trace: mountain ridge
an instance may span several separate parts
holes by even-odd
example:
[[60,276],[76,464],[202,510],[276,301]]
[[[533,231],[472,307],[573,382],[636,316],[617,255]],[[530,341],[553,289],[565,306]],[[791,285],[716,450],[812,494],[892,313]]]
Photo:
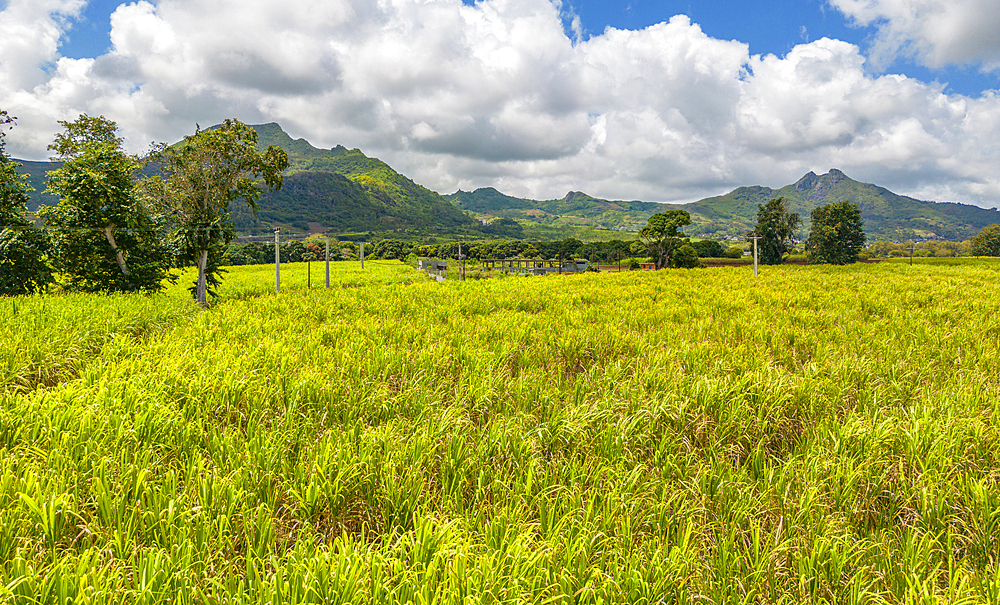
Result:
[[[482,237],[492,233],[482,224],[499,218],[512,219],[548,238],[561,238],[582,229],[592,232],[637,232],[653,213],[679,208],[690,212],[693,224],[686,229],[690,235],[720,239],[740,239],[755,225],[758,206],[775,197],[786,198],[790,211],[799,213],[802,222],[798,238],[808,235],[810,211],[830,202],[850,201],[859,204],[869,239],[969,239],[987,224],[1000,223],[1000,211],[962,204],[930,202],[896,194],[882,186],[855,181],[836,167],[821,175],[809,171],[794,183],[777,189],[758,185],[739,187],[724,194],[684,204],[599,199],[579,191],[570,191],[560,199],[535,200],[507,195],[491,187],[442,195],[414,182],[381,160],[340,145],[328,149],[316,147],[303,138],[294,139],[275,122],[250,126],[257,132],[259,149],[275,144],[290,156],[282,190],[262,194],[257,214],[235,203],[231,211],[238,232],[270,231],[274,227],[297,230],[322,227],[336,233],[367,232],[407,234],[414,236],[459,236]],[[57,198],[44,194],[46,172],[60,166],[59,162],[37,162],[20,160],[34,190],[27,208],[33,212],[41,204],[56,204]]]
[[834,202],[849,201],[858,204],[869,239],[941,239],[962,240],[971,238],[985,225],[1000,222],[1000,211],[962,204],[929,202],[897,194],[884,187],[852,179],[839,169],[833,168],[821,176],[811,171],[792,184],[776,189],[760,186],[740,187],[726,194],[679,206],[691,212],[693,225],[699,234],[714,235],[720,233],[734,235],[752,228],[756,220],[756,206],[776,197],[784,197],[790,211],[799,213],[802,222],[799,237],[808,235],[811,211],[816,207]]

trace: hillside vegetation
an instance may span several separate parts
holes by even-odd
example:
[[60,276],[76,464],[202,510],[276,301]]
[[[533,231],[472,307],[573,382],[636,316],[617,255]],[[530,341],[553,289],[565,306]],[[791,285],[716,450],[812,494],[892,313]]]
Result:
[[292,140],[276,123],[253,126],[258,134],[258,144],[261,149],[274,145],[286,151],[290,161],[283,190],[263,195],[259,203],[260,211],[255,221],[249,212],[242,211],[235,216],[237,229],[286,224],[303,230],[308,222],[320,223],[334,232],[407,230],[414,233],[434,234],[445,233],[456,234],[476,232],[478,223],[446,201],[438,194],[415,183],[376,158],[369,158],[357,149],[349,150],[341,146],[331,149],[317,149],[303,139]]
[[757,206],[777,197],[785,197],[790,211],[799,213],[802,222],[798,238],[803,239],[808,235],[811,211],[818,206],[844,201],[853,202],[859,206],[869,239],[896,240],[919,239],[944,239],[959,241],[970,239],[983,227],[1000,221],[1000,211],[968,205],[927,202],[896,194],[882,187],[853,180],[835,168],[823,176],[809,173],[793,184],[777,189],[757,186],[739,188],[727,194],[682,206],[691,213],[693,225],[688,232],[710,235],[738,235],[752,229],[756,221]]
[[498,216],[551,227],[588,227],[609,230],[636,232],[644,226],[650,215],[664,210],[665,206],[657,203],[636,201],[611,201],[594,198],[581,192],[569,192],[563,199],[540,201],[514,197],[503,194],[493,188],[482,188],[471,192],[460,191],[443,197],[460,208],[483,216]]
[[1000,211],[968,205],[927,202],[895,194],[885,188],[852,180],[840,171],[835,169],[820,177],[811,172],[794,184],[777,189],[759,186],[741,187],[727,194],[681,205],[600,200],[575,191],[559,200],[540,201],[507,196],[491,188],[478,189],[473,192],[460,191],[444,197],[461,208],[480,215],[516,218],[526,224],[553,225],[589,225],[607,229],[638,231],[652,214],[670,209],[682,209],[691,213],[692,225],[685,232],[696,236],[720,238],[741,238],[755,226],[758,207],[777,197],[785,197],[791,212],[799,212],[802,222],[797,238],[803,240],[808,236],[811,210],[826,204],[847,201],[859,204],[868,237],[873,240],[944,239],[959,241],[970,239],[984,226],[1000,222]]
[[3,349],[0,397],[0,602],[9,603],[529,603],[995,603],[1000,601],[1000,366],[1000,302],[996,266],[872,265],[764,268],[758,281],[746,267],[436,283],[399,263],[335,263],[332,288],[307,289],[304,265],[284,268],[282,295],[273,295],[273,268],[234,268],[222,284],[222,302],[201,313],[184,294],[35,296],[0,304],[0,322],[19,345]]

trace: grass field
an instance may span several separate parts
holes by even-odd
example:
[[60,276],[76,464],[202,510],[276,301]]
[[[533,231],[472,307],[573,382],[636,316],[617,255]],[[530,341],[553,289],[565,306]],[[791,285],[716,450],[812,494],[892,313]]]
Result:
[[[210,311],[196,309],[179,283],[159,296],[58,296],[0,300],[0,603],[998,603],[1000,598],[1000,265],[873,265],[762,268],[758,281],[746,267],[433,282],[401,263],[335,263],[332,288],[306,289],[304,264],[283,269],[281,296],[273,293],[273,267],[233,268]],[[313,284],[323,285],[322,264],[313,263]]]

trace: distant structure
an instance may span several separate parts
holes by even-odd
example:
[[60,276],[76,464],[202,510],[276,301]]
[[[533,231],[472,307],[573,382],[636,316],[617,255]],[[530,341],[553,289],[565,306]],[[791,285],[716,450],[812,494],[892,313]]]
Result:
[[427,271],[442,272],[447,270],[448,262],[441,260],[421,260],[417,262],[419,270]]
[[438,281],[444,281],[445,279],[444,274],[447,270],[448,265],[447,261],[439,260],[420,260],[418,263],[418,269],[424,271],[431,277]]

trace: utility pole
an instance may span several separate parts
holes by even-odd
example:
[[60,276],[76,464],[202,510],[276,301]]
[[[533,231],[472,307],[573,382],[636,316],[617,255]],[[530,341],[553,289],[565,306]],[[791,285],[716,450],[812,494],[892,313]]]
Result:
[[459,276],[459,282],[463,281],[463,264],[462,259],[463,259],[461,243],[459,241],[458,246]]
[[364,267],[364,242],[360,242],[360,256],[361,268],[363,271]]
[[279,229],[275,227],[274,231],[275,241],[274,239],[275,250],[275,258],[276,280],[276,293],[280,293],[280,254]]
[[915,247],[915,245],[911,242],[910,246],[909,247],[910,254],[909,261],[909,265],[912,266],[913,262],[913,255]]
[[750,237],[753,241],[754,246],[753,253],[753,260],[754,274],[755,278],[758,277],[758,241],[760,237],[755,235]]
[[327,236],[326,241],[325,263],[326,281],[326,288],[329,289],[330,287],[330,258],[329,243],[329,239]]

